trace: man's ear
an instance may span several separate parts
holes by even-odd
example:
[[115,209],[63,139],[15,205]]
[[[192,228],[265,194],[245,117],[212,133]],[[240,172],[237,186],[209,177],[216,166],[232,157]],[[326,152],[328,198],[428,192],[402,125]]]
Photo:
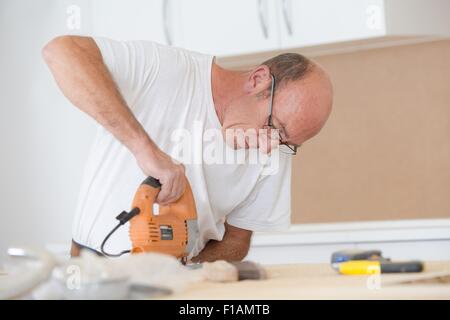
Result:
[[256,68],[250,72],[246,84],[246,92],[251,93],[259,93],[266,89],[270,85],[272,80],[270,70],[268,66],[264,65],[261,65]]

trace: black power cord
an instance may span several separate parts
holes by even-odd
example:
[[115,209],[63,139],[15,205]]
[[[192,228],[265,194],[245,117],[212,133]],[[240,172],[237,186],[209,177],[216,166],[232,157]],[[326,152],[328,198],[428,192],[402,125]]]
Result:
[[140,213],[140,209],[136,207],[129,212],[123,211],[115,218],[120,221],[119,222],[108,234],[103,241],[101,245],[101,251],[105,256],[112,257],[118,257],[122,256],[122,255],[130,252],[130,250],[125,250],[119,253],[115,254],[107,253],[104,249],[104,247],[109,238],[123,225],[127,222],[132,218]]

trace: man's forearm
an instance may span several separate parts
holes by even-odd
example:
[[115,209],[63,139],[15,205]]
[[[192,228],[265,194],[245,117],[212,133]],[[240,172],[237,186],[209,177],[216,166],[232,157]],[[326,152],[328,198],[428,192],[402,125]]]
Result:
[[235,261],[239,261],[243,259],[247,254],[247,250],[245,250],[240,246],[242,245],[237,243],[231,244],[227,241],[222,241],[210,240],[206,245],[204,249],[197,256],[192,259],[193,262],[210,262],[218,260]]
[[64,94],[73,104],[93,118],[119,140],[135,155],[144,148],[148,153],[155,146],[133,114],[122,97],[107,68],[104,64],[100,51],[92,38],[72,36],[67,36],[54,39],[43,48],[43,55],[58,85]]
[[225,224],[226,230],[222,241],[210,240],[205,247],[196,257],[192,258],[192,262],[210,262],[218,260],[235,261],[241,261],[247,254],[249,249],[252,232],[250,231],[238,228]]

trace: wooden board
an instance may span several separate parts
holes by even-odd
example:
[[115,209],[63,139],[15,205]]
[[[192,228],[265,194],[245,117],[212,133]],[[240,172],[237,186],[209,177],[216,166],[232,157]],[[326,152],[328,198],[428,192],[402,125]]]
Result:
[[167,297],[171,299],[450,299],[450,285],[445,283],[401,284],[397,281],[411,279],[419,275],[430,274],[436,272],[450,272],[450,262],[432,262],[426,263],[424,272],[415,274],[386,274],[381,276],[381,281],[377,282],[376,278],[365,276],[340,276],[326,264],[300,264],[267,266],[269,279],[258,281],[244,281],[226,284],[205,282],[196,284],[183,292]]

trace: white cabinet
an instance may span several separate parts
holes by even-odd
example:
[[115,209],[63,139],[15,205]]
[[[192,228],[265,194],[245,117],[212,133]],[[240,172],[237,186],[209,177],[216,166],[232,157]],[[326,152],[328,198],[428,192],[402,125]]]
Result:
[[324,45],[346,41],[360,40],[365,39],[369,40],[378,37],[394,37],[417,36],[450,35],[450,1],[446,0],[313,0],[278,0],[281,41],[281,49],[296,48],[314,45]]
[[280,16],[281,26],[281,46],[284,48],[304,46],[367,38],[384,35],[385,30],[383,0],[279,0],[280,7],[278,12]]
[[182,31],[180,46],[193,50],[217,55],[221,57],[245,55],[254,53],[319,46],[326,47],[332,45],[333,50],[339,50],[339,44],[355,42],[361,40],[381,46],[385,43],[394,43],[393,39],[400,42],[408,38],[431,36],[450,36],[450,0],[244,0],[165,0],[181,4],[176,8],[182,18],[178,22]]
[[386,28],[386,32],[385,36],[396,35],[425,36],[423,35],[440,36],[450,36],[450,0],[384,0],[384,11]]
[[309,54],[308,48],[321,47],[322,52],[338,51],[349,44],[354,44],[361,40],[381,46],[385,43],[401,42],[407,38],[413,38],[438,35],[450,36],[450,0],[244,0],[92,0],[94,35],[104,36],[121,40],[151,40],[221,57],[228,57],[257,54],[279,50],[300,50]]
[[171,2],[164,0],[92,0],[93,24],[94,35],[107,37],[119,40],[151,40],[166,44],[173,43],[178,35],[175,28],[171,28],[172,19],[174,18],[173,13],[177,11],[169,6]]
[[183,33],[181,46],[193,50],[218,55],[233,55],[278,49],[280,45],[279,30],[276,12],[277,2],[272,0],[182,0],[180,6],[182,31]]

